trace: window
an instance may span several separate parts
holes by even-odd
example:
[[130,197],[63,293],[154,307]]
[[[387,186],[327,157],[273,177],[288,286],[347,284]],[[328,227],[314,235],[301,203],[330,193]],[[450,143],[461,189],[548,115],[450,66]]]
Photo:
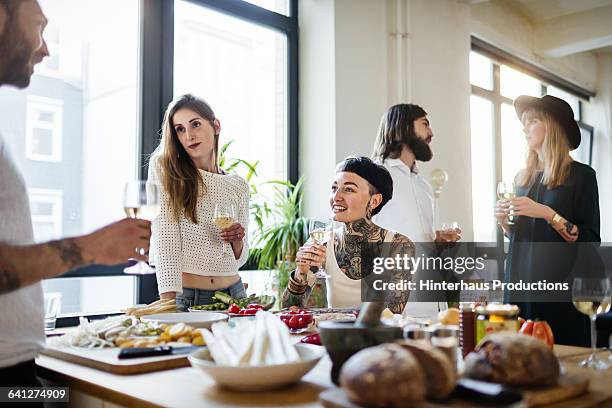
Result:
[[[577,91],[550,73],[540,72],[535,68],[530,72],[528,64],[504,53],[504,52],[473,38],[473,49],[478,50],[470,52],[470,78],[472,93],[470,105],[471,113],[472,160],[474,239],[479,242],[494,242],[501,236],[495,226],[494,211],[494,204],[496,200],[496,185],[498,181],[512,182],[519,170],[524,167],[527,151],[526,141],[523,136],[522,125],[515,112],[512,101],[520,95],[529,95],[538,97],[548,94],[562,98],[570,104],[583,135],[581,146],[570,153],[575,160],[591,164],[593,128],[581,121],[582,105],[588,102],[589,93],[585,90],[577,97]],[[524,71],[510,66],[510,64],[524,66]]]
[[59,99],[47,98],[29,95],[27,99],[26,116],[26,157],[32,160],[52,162],[61,162],[62,158],[63,101]]
[[[44,35],[52,55],[37,66],[29,87],[22,90],[0,87],[0,129],[28,185],[35,239],[43,242],[57,237],[81,235],[123,217],[122,192],[125,182],[138,177],[139,117],[139,46],[140,0],[39,0],[40,5],[50,21]],[[126,276],[51,280],[52,291],[62,292],[64,305],[71,299],[80,299],[88,287],[93,294],[96,287],[107,288],[108,297],[113,299],[113,304],[97,295],[74,302],[80,309],[62,307],[64,311],[90,313],[119,305],[135,304],[134,278]],[[121,268],[110,269],[103,274],[122,274]],[[113,21],[113,28],[109,29],[108,21]]]
[[188,1],[178,0],[175,5],[174,97],[186,93],[194,93],[210,103],[222,127],[220,145],[233,141],[228,151],[229,156],[246,160],[251,163],[258,161],[258,175],[261,180],[285,180],[287,176],[287,40],[285,35],[274,30],[224,14]]
[[63,193],[61,190],[39,189],[29,189],[30,208],[34,233],[36,242],[43,242],[58,238],[62,236],[62,221]]

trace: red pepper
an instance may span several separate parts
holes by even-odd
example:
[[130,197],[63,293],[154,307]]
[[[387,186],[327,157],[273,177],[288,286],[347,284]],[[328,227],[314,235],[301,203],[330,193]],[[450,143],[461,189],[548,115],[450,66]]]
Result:
[[234,313],[234,314],[239,312],[240,311],[240,307],[239,306],[235,304],[231,304],[229,308],[228,307],[228,312],[230,313]]

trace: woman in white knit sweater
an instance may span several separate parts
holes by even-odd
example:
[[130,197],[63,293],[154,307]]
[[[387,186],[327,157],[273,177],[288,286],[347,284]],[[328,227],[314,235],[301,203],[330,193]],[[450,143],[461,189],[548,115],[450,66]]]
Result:
[[[187,94],[176,99],[167,107],[162,128],[162,141],[151,158],[149,165],[149,180],[157,183],[161,186],[160,214],[153,223],[150,260],[156,269],[159,294],[162,299],[176,298],[178,309],[185,310],[190,306],[211,303],[214,291],[221,290],[236,298],[245,297],[245,291],[237,269],[246,262],[248,255],[247,229],[249,218],[249,188],[247,182],[239,176],[227,174],[218,165],[218,148],[221,125],[210,106],[200,98]],[[218,228],[213,221],[214,205],[223,201],[232,203],[236,211],[235,223],[228,228]]]

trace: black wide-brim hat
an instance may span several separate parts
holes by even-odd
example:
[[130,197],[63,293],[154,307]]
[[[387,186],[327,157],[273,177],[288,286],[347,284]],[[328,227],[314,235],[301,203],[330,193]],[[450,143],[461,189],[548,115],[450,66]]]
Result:
[[520,121],[523,114],[526,110],[532,109],[544,111],[557,120],[565,132],[571,150],[575,150],[580,145],[581,139],[581,134],[578,125],[574,119],[574,114],[570,105],[565,101],[559,98],[550,95],[546,95],[540,98],[525,95],[521,95],[514,100],[514,106]]

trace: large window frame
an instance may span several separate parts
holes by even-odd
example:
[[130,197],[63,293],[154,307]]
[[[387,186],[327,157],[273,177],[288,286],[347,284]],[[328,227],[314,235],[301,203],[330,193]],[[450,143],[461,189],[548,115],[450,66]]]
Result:
[[[140,47],[139,110],[141,115],[139,119],[139,156],[137,162],[140,177],[146,179],[148,173],[147,160],[158,144],[159,131],[165,109],[173,97],[174,29],[174,0],[140,0]],[[287,173],[289,181],[296,183],[299,176],[298,149],[298,46],[297,0],[289,0],[289,17],[241,0],[189,0],[190,2],[281,32],[287,36],[287,162]],[[125,265],[110,267],[95,265],[66,273],[58,278],[77,277],[121,276]],[[138,276],[136,300],[139,303],[148,303],[158,298],[155,274]],[[78,325],[78,317],[67,317],[58,319],[57,327]],[[241,270],[256,269],[254,265],[247,264]]]
[[[595,96],[594,92],[581,87],[535,65],[488,43],[472,35],[471,42],[471,50],[490,59],[493,63],[492,84],[492,90],[471,84],[471,95],[478,96],[492,103],[493,112],[494,180],[502,180],[502,105],[507,104],[513,105],[512,99],[502,95],[500,75],[501,65],[505,65],[535,78],[541,82],[540,95],[546,95],[548,86],[552,86],[579,98],[578,113],[578,118],[577,122],[581,130],[588,136],[590,140],[583,140],[583,143],[588,143],[589,166],[591,164],[592,158],[594,127],[582,121],[583,115],[582,100],[588,101]],[[497,246],[486,249],[487,257],[498,261],[499,270],[503,270],[503,263],[508,249],[501,229],[497,228],[496,235]],[[495,196],[496,186],[492,185],[490,190]]]

